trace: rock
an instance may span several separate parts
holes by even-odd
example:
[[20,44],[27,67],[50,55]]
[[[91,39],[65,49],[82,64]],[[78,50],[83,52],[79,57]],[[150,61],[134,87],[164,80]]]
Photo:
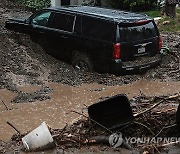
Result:
[[155,17],[154,20],[157,25],[159,22],[162,18],[163,17]]
[[173,45],[175,46],[172,47],[179,48],[180,46],[180,42],[179,42]]
[[170,23],[170,21],[165,21],[161,24],[164,25],[166,25]]

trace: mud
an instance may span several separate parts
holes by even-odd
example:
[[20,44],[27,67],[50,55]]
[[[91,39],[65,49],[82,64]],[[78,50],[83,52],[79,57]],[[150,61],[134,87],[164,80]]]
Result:
[[180,79],[179,52],[180,46],[178,45],[180,37],[179,34],[171,33],[164,33],[162,34],[164,45],[170,47],[170,53],[164,56],[161,65],[143,74],[139,75],[133,75],[117,76],[110,74],[87,73],[74,70],[71,65],[56,59],[50,55],[46,54],[41,47],[36,44],[32,42],[28,36],[24,34],[14,33],[7,30],[4,27],[5,20],[10,17],[16,17],[29,16],[31,12],[26,11],[21,8],[17,7],[13,7],[13,4],[9,2],[7,6],[2,6],[2,2],[1,0],[0,17],[0,54],[1,58],[0,65],[0,88],[6,88],[13,91],[17,92],[17,85],[26,85],[30,84],[37,85],[44,85],[48,82],[56,82],[70,85],[75,86],[80,85],[86,83],[94,83],[103,84],[111,86],[116,85],[121,85],[131,83],[138,80],[145,79],[151,80],[170,81],[179,81]]
[[128,85],[118,86],[108,86],[100,84],[84,84],[78,87],[64,85],[57,83],[47,83],[47,89],[42,90],[44,87],[31,85],[27,86],[18,86],[16,89],[22,93],[28,93],[32,94],[40,91],[43,95],[45,94],[51,98],[44,101],[37,100],[34,102],[28,103],[29,101],[27,98],[21,97],[21,102],[23,99],[23,102],[15,103],[11,101],[14,99],[20,96],[19,95],[8,90],[4,89],[0,90],[1,96],[1,100],[3,100],[9,110],[8,111],[2,102],[0,102],[0,139],[8,141],[15,132],[11,127],[6,124],[7,121],[9,121],[15,125],[23,133],[24,133],[37,127],[41,122],[45,121],[53,128],[60,128],[64,127],[68,123],[72,123],[76,121],[82,117],[70,111],[74,111],[83,112],[87,114],[87,106],[97,102],[107,97],[122,93],[126,94],[131,99],[136,96],[141,95],[142,93],[148,96],[160,96],[167,95],[176,93],[180,91],[180,82],[159,82],[153,81],[141,80]]
[[[11,127],[6,124],[7,120],[12,123],[23,133],[31,130],[37,127],[41,123],[45,121],[53,128],[62,128],[68,123],[73,123],[82,117],[72,112],[72,110],[87,113],[87,106],[106,98],[120,93],[126,93],[130,99],[143,93],[144,94],[150,96],[159,96],[172,94],[180,92],[180,45],[179,47],[180,34],[170,33],[162,33],[164,44],[170,48],[170,52],[163,56],[163,60],[160,66],[152,69],[141,75],[133,75],[117,76],[110,74],[86,73],[77,71],[72,68],[72,66],[53,57],[45,53],[41,47],[33,43],[28,36],[24,34],[14,33],[9,31],[4,28],[4,24],[6,19],[13,16],[27,16],[32,13],[18,6],[15,6],[12,2],[4,3],[7,0],[0,1],[0,69],[0,140],[8,141],[15,132]],[[2,100],[6,105],[6,106],[1,102]]]
[[[74,153],[82,153],[79,151],[74,151],[83,147],[86,148],[86,152],[93,145],[95,145],[95,141],[97,141],[96,144],[101,144],[101,146],[96,146],[98,149],[107,153],[106,151],[114,153],[114,151],[121,153],[123,148],[118,148],[114,149],[107,146],[108,144],[106,138],[102,137],[103,136],[108,136],[112,134],[112,132],[121,132],[124,137],[141,137],[139,136],[148,137],[152,137],[156,136],[161,137],[178,137],[180,135],[176,126],[172,126],[175,123],[176,109],[179,104],[179,99],[180,95],[175,94],[170,96],[147,96],[141,93],[139,96],[135,97],[131,100],[131,106],[134,113],[140,113],[146,109],[149,108],[159,102],[161,102],[158,107],[138,116],[134,114],[135,118],[134,122],[130,124],[123,128],[124,127],[114,130],[109,130],[99,126],[89,119],[84,117],[77,121],[72,124],[67,124],[64,128],[60,129],[54,129],[50,128],[50,131],[54,139],[57,149],[62,149],[66,151],[71,149]],[[170,151],[175,151],[179,153],[179,148],[169,148],[167,145],[165,149],[161,146],[165,142],[160,141],[157,143],[151,143],[139,142],[138,144],[134,142],[130,142],[131,146],[132,147],[142,153],[146,151],[150,153],[156,153],[160,151],[164,151],[164,153],[168,153]],[[16,148],[19,149],[22,142],[21,139],[25,134],[21,135],[16,134],[12,136],[11,141],[6,144],[2,147],[5,151],[12,150],[12,145],[15,145]],[[165,126],[170,126],[172,127],[167,128],[162,130]],[[100,137],[93,137],[101,135],[103,135]],[[78,114],[86,114],[80,112]],[[11,145],[8,149],[7,145]],[[0,145],[2,144],[0,141]]]

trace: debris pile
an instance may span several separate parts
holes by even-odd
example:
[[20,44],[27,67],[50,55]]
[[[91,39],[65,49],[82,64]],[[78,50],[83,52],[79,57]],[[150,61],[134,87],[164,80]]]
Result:
[[[89,146],[89,144],[95,144],[92,142],[88,142],[89,139],[96,136],[108,136],[113,133],[120,132],[122,133],[123,138],[128,137],[149,137],[153,138],[160,137],[179,137],[178,130],[176,124],[176,114],[177,108],[180,102],[180,95],[176,94],[171,96],[160,96],[148,97],[143,94],[130,100],[134,115],[135,120],[131,123],[123,127],[117,128],[119,129],[113,130],[105,129],[95,122],[90,119],[85,113],[80,113],[75,111],[71,111],[80,115],[84,118],[71,125],[67,125],[61,129],[49,129],[55,142],[57,148],[60,149],[66,150],[70,148],[76,148],[78,149],[84,146]],[[163,143],[159,145],[153,144],[152,145],[144,143],[140,144],[135,143],[130,145],[136,149],[141,149],[142,151],[149,150],[156,152],[164,146]],[[20,146],[22,136],[16,134],[12,136],[11,145]],[[1,143],[1,151],[5,149],[7,150],[9,146],[6,145],[10,143],[5,144]],[[102,145],[99,146],[102,147]]]
[[[179,135],[176,125],[176,114],[177,108],[180,102],[180,95],[176,94],[171,96],[160,96],[148,97],[143,94],[137,97],[136,97],[131,100],[131,106],[133,110],[135,119],[132,123],[124,127],[114,130],[108,130],[101,127],[97,124],[91,121],[90,119],[86,120],[81,120],[74,124],[69,126],[67,126],[62,129],[52,130],[52,133],[55,137],[55,141],[59,148],[63,148],[63,149],[75,147],[78,148],[82,147],[87,139],[89,139],[94,136],[99,136],[103,135],[106,136],[110,135],[115,132],[121,132],[124,137],[149,137],[153,138],[158,137],[178,137]],[[154,144],[150,145],[144,144],[133,144],[132,146],[139,149],[146,150],[151,149],[156,150]]]

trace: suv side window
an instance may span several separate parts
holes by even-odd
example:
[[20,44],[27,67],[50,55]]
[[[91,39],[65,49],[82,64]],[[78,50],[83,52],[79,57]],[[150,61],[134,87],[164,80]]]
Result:
[[115,35],[115,25],[112,23],[104,20],[96,19],[89,17],[83,17],[82,20],[82,31],[84,36],[96,39],[99,39],[108,41],[112,41],[114,39]]
[[53,19],[51,27],[57,29],[65,31],[72,32],[73,30],[73,28],[75,16],[71,15],[69,15],[61,13],[55,13]]
[[44,12],[42,13],[41,13],[36,16],[32,19],[32,24],[37,25],[43,26],[47,26],[48,21],[51,14],[51,12]]

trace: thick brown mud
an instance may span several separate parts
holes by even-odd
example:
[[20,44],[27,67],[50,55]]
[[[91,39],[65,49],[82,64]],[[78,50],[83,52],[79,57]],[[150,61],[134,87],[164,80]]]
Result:
[[[0,3],[0,65],[0,140],[8,141],[15,132],[16,131],[5,122],[9,121],[22,133],[30,131],[40,125],[44,121],[53,128],[63,128],[67,123],[69,124],[74,122],[81,118],[79,115],[71,112],[73,110],[87,114],[87,106],[107,97],[122,93],[127,94],[130,99],[142,93],[149,96],[160,95],[168,95],[180,92],[180,48],[179,43],[180,35],[177,33],[165,33],[161,34],[164,42],[163,45],[170,47],[170,52],[163,56],[162,63],[158,66],[141,75],[135,75],[115,76],[111,74],[86,73],[77,71],[72,68],[72,66],[49,55],[44,52],[41,47],[31,41],[28,35],[11,32],[5,29],[4,25],[6,20],[11,17],[21,17],[28,16],[33,13],[15,5],[11,1],[1,0]],[[91,148],[85,148],[85,153]],[[166,107],[162,103],[163,109],[166,110]],[[90,149],[99,153],[97,149]],[[46,153],[51,153],[47,151]]]
[[[5,106],[1,101],[0,106],[0,139],[5,141],[9,140],[14,133],[16,133],[15,130],[5,123],[8,121],[11,122],[15,127],[19,129],[22,134],[33,129],[40,125],[44,121],[53,128],[60,128],[64,127],[67,123],[69,124],[74,122],[80,118],[79,115],[71,112],[72,110],[87,113],[87,107],[91,104],[95,103],[108,96],[111,96],[122,93],[127,94],[130,99],[142,93],[149,96],[162,95],[167,95],[177,93],[180,91],[180,82],[160,82],[154,81],[140,80],[127,85],[119,86],[108,86],[100,84],[84,84],[78,87],[74,87],[57,83],[46,83],[47,86],[54,90],[50,93],[47,94],[51,97],[51,99],[43,101],[28,102],[18,103],[11,102],[18,94],[4,89],[0,90],[0,100],[4,102]],[[26,93],[32,93],[42,88],[41,86],[25,85],[27,86],[18,86],[17,90]]]

